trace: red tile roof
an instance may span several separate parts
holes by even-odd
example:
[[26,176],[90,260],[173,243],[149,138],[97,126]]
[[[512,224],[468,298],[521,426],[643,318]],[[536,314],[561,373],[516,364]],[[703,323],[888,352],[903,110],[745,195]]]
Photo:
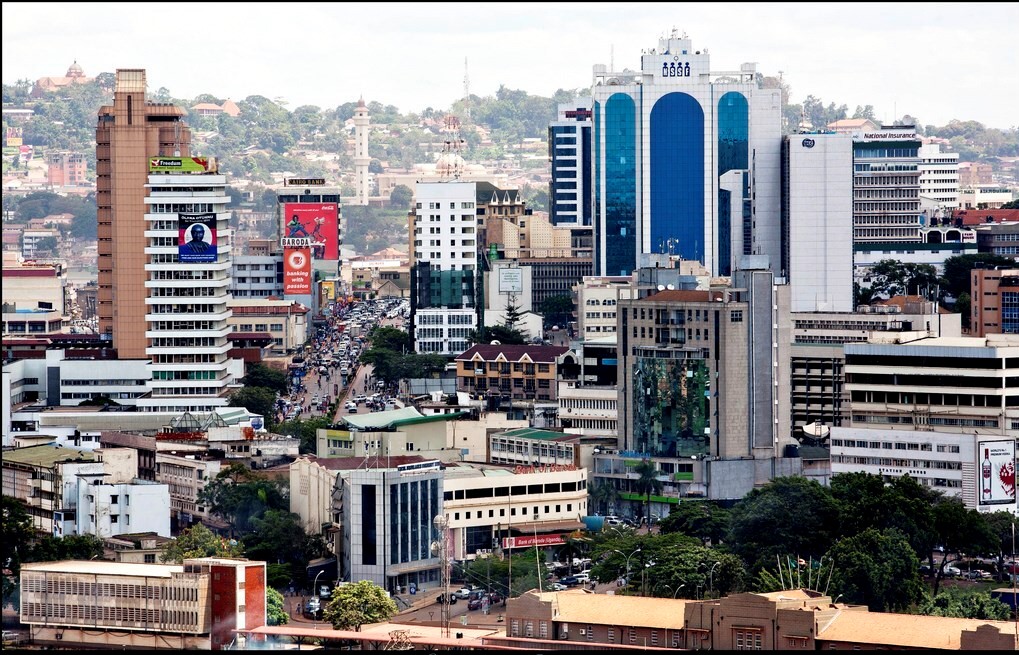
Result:
[[970,210],[956,210],[953,215],[956,219],[962,217],[964,226],[973,226],[990,224],[986,217],[993,217],[993,223],[1012,222],[1019,222],[1019,209],[974,209]]

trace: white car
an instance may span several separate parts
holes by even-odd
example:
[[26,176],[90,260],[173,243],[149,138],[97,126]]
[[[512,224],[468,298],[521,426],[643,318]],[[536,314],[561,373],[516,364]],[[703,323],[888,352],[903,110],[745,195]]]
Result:
[[554,591],[565,591],[569,588],[564,585],[560,583],[556,582],[551,584],[551,590]]
[[574,576],[581,584],[585,584],[590,582],[590,576],[587,571],[575,574]]

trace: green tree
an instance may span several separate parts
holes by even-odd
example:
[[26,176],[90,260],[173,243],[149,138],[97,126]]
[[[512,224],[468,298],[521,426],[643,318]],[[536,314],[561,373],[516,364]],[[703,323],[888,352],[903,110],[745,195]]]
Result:
[[311,417],[306,419],[296,419],[289,421],[285,421],[276,426],[275,433],[295,437],[300,441],[299,450],[300,454],[316,454],[317,444],[317,430],[326,429],[332,425],[331,414],[326,416]]
[[603,479],[596,479],[588,488],[589,497],[599,513],[606,514],[609,512],[609,508],[618,500],[619,496],[618,492],[614,486],[609,482]]
[[[754,489],[730,510],[730,523],[726,543],[746,562],[753,573],[770,566],[777,556],[793,553],[800,557],[817,559],[827,551],[838,528],[838,508],[829,490],[813,480],[792,476],[776,478],[762,487]],[[803,525],[811,525],[811,530],[804,530]]]
[[273,626],[280,625],[286,625],[289,621],[289,615],[286,609],[284,595],[277,590],[271,587],[266,587],[266,615],[267,625]]
[[393,351],[400,354],[405,354],[410,348],[410,338],[408,332],[391,326],[380,326],[373,327],[368,336],[372,349],[384,349]]
[[942,497],[933,506],[933,524],[938,544],[944,546],[940,562],[932,562],[935,566],[935,578],[933,594],[937,596],[941,580],[944,576],[944,568],[948,563],[960,560],[963,552],[991,552],[1000,544],[998,535],[994,534],[983,515],[976,510],[967,508],[959,497]]
[[[982,515],[992,540],[989,550],[983,554],[997,558],[998,581],[1002,580],[1004,572],[1004,559],[1006,554],[1012,552],[1012,540],[1019,525],[1019,520],[1012,513],[1005,511],[997,511]],[[997,541],[994,543],[995,537]]]
[[997,599],[992,598],[988,591],[970,590],[956,587],[945,590],[934,596],[926,592],[917,607],[918,614],[933,616],[1002,621],[1009,619],[1011,612],[1009,606]]
[[648,459],[644,459],[634,467],[633,471],[638,477],[634,484],[637,492],[645,497],[645,503],[642,515],[646,517],[650,517],[650,503],[652,494],[661,494],[663,487],[663,483],[657,478],[660,474],[654,462]]
[[286,374],[282,371],[267,366],[261,363],[256,363],[251,365],[247,368],[245,376],[242,381],[246,386],[255,387],[266,388],[279,393],[286,393],[288,389]]
[[572,298],[566,294],[559,294],[546,298],[539,306],[539,311],[542,315],[544,324],[547,328],[553,325],[565,325],[569,322],[574,310],[574,306]]
[[408,209],[413,198],[413,191],[405,185],[396,185],[392,190],[390,196],[390,206],[399,209]]
[[320,536],[306,534],[302,526],[300,516],[285,510],[271,509],[251,519],[251,531],[243,537],[244,548],[247,558],[289,565],[290,579],[299,578],[310,560],[326,555],[328,551],[324,542]]
[[718,544],[723,541],[729,524],[729,511],[711,501],[685,500],[672,506],[670,513],[658,523],[659,532],[663,534],[674,533],[679,533],[705,540],[710,540],[712,544]]
[[386,621],[399,611],[396,604],[386,593],[384,589],[369,581],[363,580],[335,587],[330,600],[326,606],[323,614],[325,619],[331,623],[334,629],[359,631],[362,625]]
[[523,332],[510,328],[505,325],[497,325],[487,327],[485,340],[489,342],[496,341],[503,345],[521,345],[527,343],[527,339]]
[[198,504],[209,507],[212,512],[221,516],[231,524],[231,531],[246,534],[252,530],[252,521],[269,510],[289,510],[289,500],[282,483],[265,479],[241,464],[233,464],[223,470],[198,493]]
[[871,268],[870,274],[871,280],[871,288],[874,294],[886,297],[892,297],[898,295],[920,295],[930,300],[939,300],[939,289],[941,281],[934,266],[929,264],[919,264],[891,259],[882,259]]
[[961,315],[960,318],[961,326],[965,329],[971,329],[972,311],[971,305],[972,301],[971,296],[969,292],[963,292],[957,295],[955,306],[955,311]]
[[831,580],[832,594],[841,594],[847,602],[867,605],[870,610],[875,612],[904,611],[922,598],[923,586],[919,576],[919,562],[915,553],[903,535],[896,530],[881,531],[868,529],[858,534],[841,540],[827,553],[834,566]]
[[242,547],[234,541],[216,535],[202,524],[198,523],[182,531],[176,539],[163,545],[160,560],[165,563],[181,564],[187,558],[215,557],[240,557],[243,553]]
[[276,394],[271,388],[248,386],[235,391],[230,397],[229,405],[235,407],[245,407],[250,413],[262,415],[268,424],[272,423],[275,411]]
[[2,514],[2,523],[0,529],[2,560],[0,567],[3,571],[2,580],[2,607],[9,605],[17,609],[19,605],[20,595],[19,591],[21,562],[26,561],[25,557],[35,536],[31,517],[22,502],[10,496],[3,495],[0,510]]
[[1019,198],[1005,203],[1001,207],[1001,209],[1019,209]]

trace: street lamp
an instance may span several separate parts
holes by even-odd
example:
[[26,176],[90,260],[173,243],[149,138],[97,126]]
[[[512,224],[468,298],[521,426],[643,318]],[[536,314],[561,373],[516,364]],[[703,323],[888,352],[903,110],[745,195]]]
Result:
[[611,549],[610,553],[611,552],[615,552],[625,557],[626,579],[627,583],[631,582],[630,581],[630,572],[629,559],[635,554],[641,552],[641,547],[638,547],[628,555],[617,549]]
[[718,565],[720,565],[720,561],[716,561],[711,568],[709,572],[709,593],[713,594],[713,572]]

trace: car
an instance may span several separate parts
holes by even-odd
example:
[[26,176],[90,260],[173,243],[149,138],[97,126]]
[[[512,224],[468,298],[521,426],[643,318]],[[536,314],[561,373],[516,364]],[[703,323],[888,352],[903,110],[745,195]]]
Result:
[[587,571],[578,573],[573,576],[578,582],[582,584],[591,582],[590,575]]
[[468,601],[467,609],[471,611],[481,609],[483,604],[483,598],[479,597],[477,598],[473,598]]
[[466,599],[470,596],[473,589],[470,587],[463,587],[458,590],[452,593],[459,599]]
[[504,597],[500,593],[496,592],[491,592],[493,593],[488,594],[488,597],[490,604],[504,603],[505,601]]
[[457,596],[454,594],[440,594],[435,601],[441,604],[447,603],[451,605],[456,604],[457,600]]
[[576,576],[571,576],[573,575],[562,578],[559,583],[568,587],[572,587],[577,586],[581,583]]
[[961,570],[954,566],[950,565],[946,565],[943,570],[944,577],[957,577],[961,575]]
[[558,582],[554,582],[550,587],[552,591],[563,591],[567,590],[568,586]]

